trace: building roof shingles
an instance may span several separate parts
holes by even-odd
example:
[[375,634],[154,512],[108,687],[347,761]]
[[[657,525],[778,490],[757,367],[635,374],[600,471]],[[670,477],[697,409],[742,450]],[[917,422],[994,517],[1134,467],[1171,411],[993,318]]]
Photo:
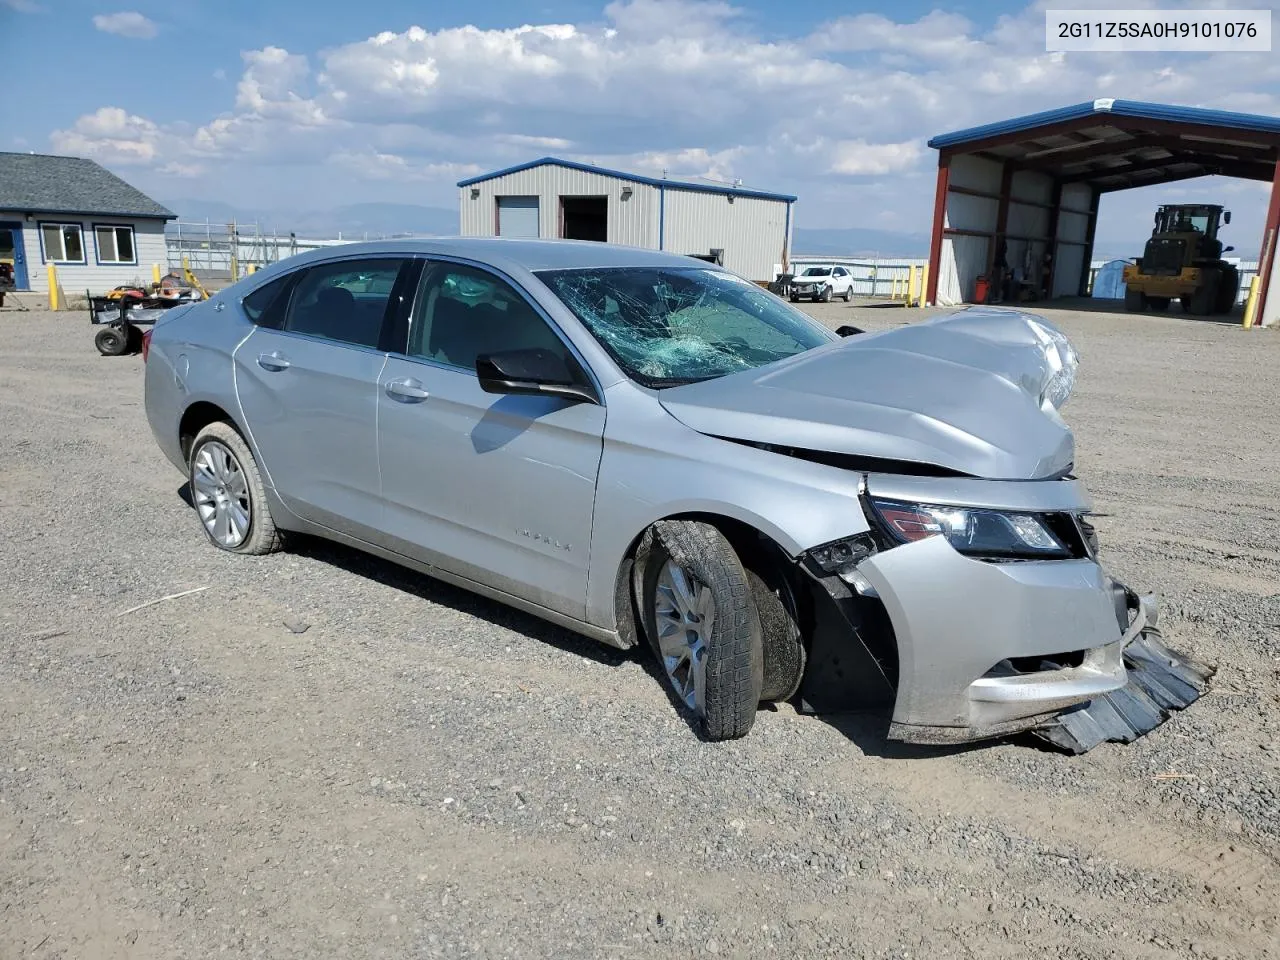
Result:
[[79,158],[33,154],[0,152],[0,209],[30,212],[176,219],[175,214],[93,161]]

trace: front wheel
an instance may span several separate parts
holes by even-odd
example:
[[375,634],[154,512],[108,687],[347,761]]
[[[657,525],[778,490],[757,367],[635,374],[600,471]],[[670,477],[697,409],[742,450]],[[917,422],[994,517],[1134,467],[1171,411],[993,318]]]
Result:
[[280,548],[281,537],[271,516],[262,479],[252,454],[240,434],[227,422],[215,422],[204,427],[193,440],[189,460],[190,493],[205,533],[213,544],[221,549],[242,554],[267,554]]
[[850,283],[850,286],[846,288],[843,294],[843,300],[847,303],[851,301],[852,297],[852,287]]
[[642,613],[646,633],[675,697],[696,717],[707,739],[724,740],[745,736],[753,725],[763,686],[764,660],[761,625],[747,573],[728,540],[711,525],[693,521],[677,520],[656,523],[643,563]]
[[1134,312],[1143,310],[1145,306],[1145,298],[1141,291],[1132,289],[1126,289],[1124,297],[1124,303],[1126,310]]
[[832,288],[829,286],[825,286],[820,295],[820,300],[825,303],[830,302],[832,298]]

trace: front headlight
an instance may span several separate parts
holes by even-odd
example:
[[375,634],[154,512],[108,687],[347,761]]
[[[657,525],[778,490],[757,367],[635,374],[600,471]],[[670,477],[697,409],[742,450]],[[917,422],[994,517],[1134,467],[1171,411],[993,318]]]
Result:
[[1027,513],[871,499],[869,503],[883,531],[898,543],[908,543],[934,536],[944,536],[955,550],[968,555],[994,559],[1066,559],[1074,553],[1050,527],[1047,517]]

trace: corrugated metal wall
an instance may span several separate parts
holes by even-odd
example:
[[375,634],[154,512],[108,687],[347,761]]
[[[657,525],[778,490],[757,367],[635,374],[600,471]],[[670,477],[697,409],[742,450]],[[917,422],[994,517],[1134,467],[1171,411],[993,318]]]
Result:
[[[713,248],[724,249],[724,266],[754,281],[773,280],[774,267],[790,249],[788,202],[736,195],[730,204],[728,195],[643,184],[601,174],[547,164],[460,188],[460,233],[464,236],[495,236],[497,231],[497,198],[501,196],[538,196],[540,203],[540,237],[553,238],[561,236],[560,196],[608,196],[608,241],[612,243],[644,247],[682,254],[707,254]],[[627,201],[621,198],[623,186],[630,186],[634,193]]]
[[[656,248],[658,244],[658,190],[654,187],[622,180],[615,177],[552,165],[544,165],[460,188],[460,233],[464,236],[495,236],[497,231],[496,198],[500,196],[538,196],[540,201],[540,235],[544,238],[557,238],[561,234],[559,198],[563,196],[604,196],[608,198],[608,243]],[[634,191],[629,199],[623,201],[621,194],[626,185]],[[472,190],[478,191],[478,196],[472,197]]]
[[1081,183],[1064,184],[1059,211],[1057,235],[1057,262],[1055,266],[1052,297],[1079,295],[1087,246],[1092,190],[1089,185]]
[[680,190],[666,188],[665,193],[664,232],[664,250],[680,254],[707,254],[713,248],[724,250],[724,267],[754,281],[771,281],[774,265],[782,261],[788,226],[787,203],[783,201]]
[[[976,278],[985,271],[990,241],[987,236],[976,236],[959,233],[948,235],[946,231],[972,231],[990,235],[995,231],[999,203],[994,197],[948,192],[936,300],[939,305],[956,305],[972,299]],[[1003,169],[999,163],[968,155],[952,157],[949,173],[949,186],[992,194],[999,193]]]

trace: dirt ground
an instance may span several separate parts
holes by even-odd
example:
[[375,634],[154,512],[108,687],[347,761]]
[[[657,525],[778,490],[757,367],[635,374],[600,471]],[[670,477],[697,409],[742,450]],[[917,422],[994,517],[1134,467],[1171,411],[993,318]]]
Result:
[[[1169,641],[1221,665],[1212,694],[1141,741],[1070,758],[1017,739],[964,750],[886,746],[881,720],[800,716],[790,706],[763,713],[745,741],[701,744],[673,709],[645,655],[617,654],[521,614],[354,552],[314,541],[265,559],[231,556],[208,547],[144,421],[140,357],[100,358],[84,316],[4,311],[0,381],[0,958],[29,958],[743,956],[997,958],[1280,957],[1280,335],[1201,321],[1043,310],[1071,334],[1084,358],[1077,392],[1063,413],[1078,431],[1078,471],[1095,496],[1106,563],[1136,588],[1160,592]],[[919,311],[834,304],[813,309],[824,321],[880,328],[919,318]],[[126,613],[149,600],[199,587],[204,591]]]

